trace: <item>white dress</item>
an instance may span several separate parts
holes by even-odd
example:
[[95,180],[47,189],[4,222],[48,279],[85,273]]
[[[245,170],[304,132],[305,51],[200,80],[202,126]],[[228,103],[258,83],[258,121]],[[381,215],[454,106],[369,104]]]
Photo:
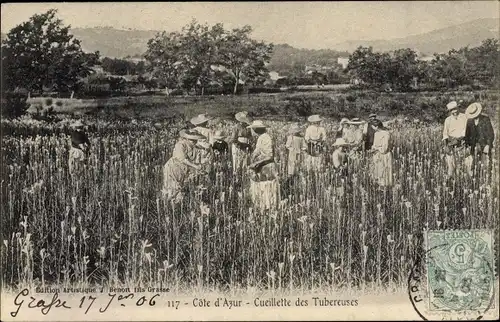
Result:
[[263,133],[257,140],[255,149],[251,156],[251,163],[263,161],[263,165],[257,171],[253,171],[250,182],[250,196],[255,209],[262,212],[266,210],[275,209],[278,203],[278,193],[279,189],[276,165],[274,162],[274,150],[272,140],[268,133]]
[[[324,145],[326,138],[326,131],[324,127],[319,126],[312,124],[306,129],[304,137],[305,142],[306,146],[313,144]],[[303,163],[305,171],[311,171],[318,172],[323,169],[324,159],[324,155],[322,152],[314,155],[312,155],[306,152],[304,156],[304,163]]]
[[162,195],[167,200],[174,200],[179,201],[182,197],[182,189],[192,171],[191,168],[182,162],[185,158],[193,163],[196,157],[194,148],[194,144],[185,139],[181,138],[175,145],[172,156],[166,163],[163,168],[163,182]]
[[372,160],[371,173],[372,177],[380,186],[385,187],[392,186],[393,182],[393,168],[392,164],[393,160],[392,153],[390,150],[390,132],[383,130],[375,132],[374,138],[374,142],[372,148],[375,151]]
[[288,157],[287,170],[289,177],[297,173],[299,169],[301,158],[302,150],[304,147],[304,141],[303,137],[294,135],[290,135],[287,139],[286,145],[285,145],[288,151]]

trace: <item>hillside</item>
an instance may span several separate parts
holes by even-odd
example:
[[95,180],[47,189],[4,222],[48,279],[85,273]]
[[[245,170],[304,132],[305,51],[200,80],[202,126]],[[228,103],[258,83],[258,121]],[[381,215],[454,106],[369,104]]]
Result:
[[82,46],[85,51],[99,51],[102,56],[117,58],[122,58],[128,56],[135,56],[143,54],[147,47],[147,43],[149,39],[153,38],[158,31],[134,30],[121,30],[107,27],[105,28],[75,28],[71,30],[75,37],[81,40]]
[[[332,46],[328,49],[318,50],[298,49],[285,44],[275,46],[275,52],[270,63],[278,70],[282,68],[283,64],[288,66],[310,64],[321,64],[336,61],[339,56],[346,56],[347,52],[351,52],[359,46],[371,46],[378,51],[388,51],[400,48],[413,48],[425,54],[446,52],[453,48],[457,49],[466,46],[475,46],[480,44],[482,40],[489,38],[498,38],[500,19],[478,19],[461,24],[421,34],[396,39],[384,40],[359,40],[343,42]],[[152,38],[159,31],[149,30],[121,30],[110,27],[98,27],[94,28],[74,28],[70,31],[80,40],[85,51],[100,51],[101,56],[120,58],[128,56],[137,56],[145,52],[148,40]],[[3,40],[5,35],[1,34]]]
[[368,40],[348,41],[335,45],[335,49],[340,50],[345,50],[351,52],[360,46],[371,46],[377,51],[389,51],[401,48],[412,48],[426,54],[440,53],[447,52],[453,48],[459,48],[467,46],[478,46],[484,39],[491,38],[499,38],[500,19],[478,19],[458,25],[436,30],[426,33],[396,39],[367,41]]

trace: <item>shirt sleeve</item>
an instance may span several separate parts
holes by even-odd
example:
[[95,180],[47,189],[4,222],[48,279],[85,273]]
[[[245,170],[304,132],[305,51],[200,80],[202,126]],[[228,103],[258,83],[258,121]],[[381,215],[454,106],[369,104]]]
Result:
[[188,148],[182,141],[178,141],[175,145],[172,156],[178,160],[182,161],[183,160],[188,159],[187,154],[188,156]]
[[485,118],[485,124],[486,136],[488,144],[489,146],[490,144],[490,149],[493,148],[494,136],[494,130],[490,119],[489,118]]
[[379,137],[379,141],[377,147],[378,151],[383,154],[389,152],[389,148],[390,136],[389,132],[388,132],[381,134]]
[[292,147],[292,136],[288,136],[287,139],[285,146],[288,150],[289,149]]
[[321,127],[320,130],[320,140],[325,141],[327,137],[325,128],[323,127]]
[[311,127],[307,127],[307,128],[304,135],[304,140],[306,141],[310,141],[311,137],[311,131],[312,131]]
[[449,118],[445,119],[443,130],[443,136],[442,140],[446,140],[450,137],[448,136],[449,130],[449,119],[447,119]]

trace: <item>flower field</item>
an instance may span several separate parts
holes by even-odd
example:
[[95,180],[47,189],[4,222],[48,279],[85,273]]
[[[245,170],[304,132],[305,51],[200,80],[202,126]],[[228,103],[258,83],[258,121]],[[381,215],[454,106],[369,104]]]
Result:
[[[423,254],[422,233],[425,229],[492,228],[498,226],[498,157],[494,157],[491,165],[481,165],[478,177],[472,179],[461,169],[454,180],[447,181],[443,150],[440,143],[442,129],[440,125],[409,124],[392,128],[395,185],[387,191],[381,191],[368,174],[369,159],[361,157],[350,162],[348,178],[341,178],[328,169],[317,176],[302,175],[288,191],[285,186],[286,162],[285,135],[290,123],[269,120],[271,135],[275,140],[277,158],[282,176],[281,203],[276,211],[261,213],[254,211],[249,201],[247,180],[219,171],[211,183],[204,177],[191,181],[183,205],[164,204],[160,198],[162,167],[171,154],[179,128],[175,124],[159,127],[124,124],[121,129],[109,128],[97,120],[89,137],[92,143],[90,160],[79,178],[71,178],[68,171],[69,136],[59,130],[44,136],[13,135],[2,137],[2,284],[10,287],[58,285],[84,287],[94,285],[166,286],[179,290],[193,287],[212,290],[244,289],[248,288],[294,290],[383,287],[391,290],[405,288],[415,257]],[[338,123],[326,122],[330,146]],[[222,121],[214,125],[228,134],[233,123]]]

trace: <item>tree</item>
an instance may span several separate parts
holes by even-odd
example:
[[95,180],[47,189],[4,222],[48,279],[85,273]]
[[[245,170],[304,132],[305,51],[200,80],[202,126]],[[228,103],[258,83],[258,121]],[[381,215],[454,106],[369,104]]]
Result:
[[148,49],[145,56],[149,64],[150,71],[163,82],[174,88],[181,87],[189,91],[193,88],[203,95],[206,87],[215,83],[222,84],[226,82],[228,74],[233,80],[233,93],[238,92],[238,84],[243,80],[256,84],[262,83],[265,79],[267,70],[265,64],[269,61],[272,46],[250,39],[251,28],[247,26],[229,31],[224,30],[223,24],[216,24],[212,26],[202,25],[193,20],[190,24],[182,28],[182,32],[160,33],[148,42]]
[[388,73],[390,83],[395,87],[404,90],[408,90],[411,86],[414,78],[420,78],[420,70],[416,52],[408,48],[404,49],[401,49],[394,51],[391,60],[390,69],[390,73]]
[[250,38],[250,34],[253,29],[248,25],[241,28],[237,28],[224,34],[219,45],[218,59],[218,63],[231,71],[231,75],[234,79],[234,83],[233,94],[237,93],[239,83],[242,77],[251,80],[257,79],[266,75],[267,69],[265,65],[270,59],[270,55],[272,51],[273,45],[260,42]]
[[182,58],[183,46],[182,35],[177,32],[166,33],[168,32],[163,32],[158,34],[153,38],[148,41],[148,48],[145,57],[149,64],[149,71],[169,88],[178,88],[181,84],[181,77],[185,72],[186,68],[183,64]]
[[391,59],[388,53],[379,53],[373,52],[373,47],[364,47],[360,46],[349,56],[349,63],[347,67],[348,72],[353,76],[358,78],[365,83],[374,86],[379,86],[387,82],[390,77],[389,72],[390,74]]
[[91,71],[91,67],[97,63],[99,53],[87,54],[82,51],[79,40],[75,39],[69,32],[70,26],[64,26],[61,19],[56,18],[57,10],[52,9],[43,14],[35,14],[29,20],[15,27],[7,34],[6,38],[2,43],[2,48],[3,82],[6,89],[24,88],[30,91],[41,91],[45,89],[63,91],[71,91],[79,79],[88,75]]

